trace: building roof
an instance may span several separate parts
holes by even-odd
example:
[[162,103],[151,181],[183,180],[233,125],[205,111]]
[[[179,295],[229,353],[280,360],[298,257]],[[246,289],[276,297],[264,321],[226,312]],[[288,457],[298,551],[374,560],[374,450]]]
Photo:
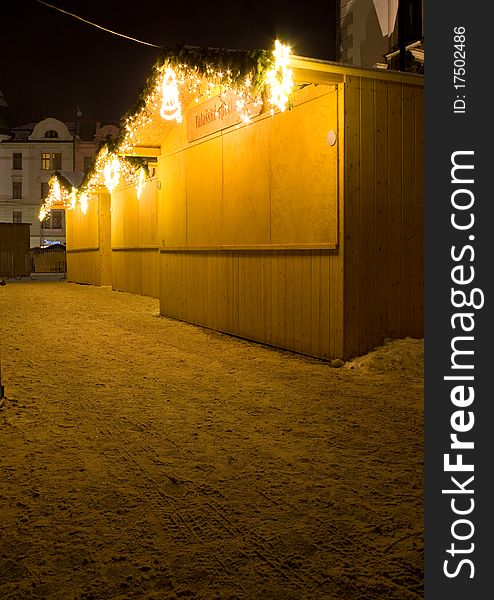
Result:
[[[10,131],[12,138],[10,141],[30,141],[29,138],[32,134],[37,125],[45,119],[43,119],[38,122],[34,122],[25,124],[15,127],[11,128]],[[74,130],[73,123],[67,122],[62,122],[67,128],[71,136],[75,135],[74,134]],[[57,141],[57,137],[53,139],[49,139],[46,141]]]
[[[100,122],[84,121],[82,120],[77,123],[76,121],[62,121],[67,128],[71,136],[78,136],[81,141],[94,142],[96,138],[96,134],[101,125]],[[43,120],[25,124],[9,129],[7,124],[7,129],[6,133],[10,133],[12,137],[11,141],[29,141],[29,136],[31,136],[37,124]],[[1,129],[2,117],[2,105],[1,100],[3,97],[0,90],[0,133],[2,133]],[[56,141],[53,138],[48,141]]]
[[[163,79],[162,60],[174,61],[173,65],[179,70],[184,66],[206,79],[215,75],[215,70],[237,69],[237,80],[241,81],[253,70],[263,82],[263,73],[270,67],[269,56],[266,52],[257,51],[251,54],[237,51],[226,55],[231,63],[226,62],[224,51],[218,51],[214,49],[194,49],[187,49],[188,55],[181,52],[170,60],[170,55],[157,62],[138,100],[123,120],[124,124],[121,130],[119,143],[123,154],[133,154],[140,156],[151,156],[149,151],[160,146],[163,138],[169,129],[174,126],[175,121],[160,118],[159,101],[161,97],[160,83]],[[423,76],[418,74],[389,70],[384,71],[376,68],[363,68],[332,61],[317,59],[295,55],[291,55],[289,63],[295,87],[302,87],[308,84],[323,85],[335,85],[343,83],[347,77],[358,77],[411,84],[423,86]],[[193,86],[184,85],[182,92],[184,110],[189,110],[194,104],[198,95]],[[190,54],[194,60],[189,64],[187,60]],[[202,61],[202,71],[196,67]],[[245,63],[240,60],[247,55]],[[202,99],[208,97],[203,94]]]

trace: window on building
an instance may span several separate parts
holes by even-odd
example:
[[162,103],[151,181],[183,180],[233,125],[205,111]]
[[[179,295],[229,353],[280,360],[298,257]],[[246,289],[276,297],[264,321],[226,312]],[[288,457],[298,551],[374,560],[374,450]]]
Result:
[[13,218],[12,222],[15,223],[22,223],[22,211],[13,211]]
[[61,210],[52,210],[50,214],[51,218],[51,228],[54,229],[62,229],[62,221],[63,211]]
[[83,167],[84,173],[87,173],[88,172],[92,162],[92,156],[84,156],[83,159]]
[[44,135],[45,138],[58,138],[59,136],[57,131],[53,130],[47,130]]
[[22,199],[22,182],[18,182],[14,181],[12,185],[13,185],[12,192],[12,198],[15,199]]
[[49,188],[49,183],[47,182],[41,182],[41,199],[43,200],[48,196]]
[[62,169],[62,154],[60,153],[54,153],[52,155],[53,169],[58,170]]
[[63,229],[63,216],[64,210],[51,210],[50,212],[42,222],[43,228],[48,229]]
[[17,152],[13,153],[13,163],[12,168],[15,170],[22,170],[22,153],[20,152]]
[[41,155],[41,170],[60,170],[62,167],[62,153],[47,153],[43,152]]
[[50,170],[51,168],[51,153],[42,153],[41,156],[41,169],[44,170]]

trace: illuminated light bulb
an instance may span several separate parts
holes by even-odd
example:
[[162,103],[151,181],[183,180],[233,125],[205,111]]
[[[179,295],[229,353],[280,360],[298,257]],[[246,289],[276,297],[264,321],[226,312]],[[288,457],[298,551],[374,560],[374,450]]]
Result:
[[72,187],[72,190],[69,197],[70,199],[69,207],[72,209],[74,209],[76,205],[76,192],[77,192],[76,188]]
[[81,210],[83,214],[87,214],[88,206],[88,197],[86,193],[84,191],[80,196],[80,204]]
[[[271,65],[266,69],[260,64],[252,71],[242,73],[241,69],[229,69],[204,63],[201,67],[180,63],[166,62],[154,70],[154,80],[145,95],[144,104],[138,111],[125,120],[123,140],[119,144],[118,153],[123,155],[131,153],[133,147],[141,144],[143,128],[151,126],[158,113],[164,120],[183,122],[183,108],[179,97],[182,90],[191,96],[191,101],[197,104],[217,93],[222,100],[232,95],[240,123],[248,123],[264,101],[264,97],[259,90],[263,87],[267,94],[267,108],[272,115],[276,110],[285,111],[289,105],[289,100],[294,87],[292,70],[290,68],[290,47],[276,40],[272,55]],[[103,182],[110,168],[106,166],[109,156],[106,148],[91,174],[91,180],[85,187],[88,194],[92,194]],[[136,191],[141,194],[139,181],[140,177],[139,169],[135,170],[133,166],[125,167],[126,159],[120,158],[120,179],[137,186]],[[110,189],[116,186],[110,181]],[[71,200],[67,196],[66,203]]]
[[118,185],[120,178],[120,162],[118,158],[119,157],[115,157],[106,163],[103,170],[105,184],[110,193],[112,192],[114,188]]
[[175,73],[172,68],[168,67],[165,72],[162,83],[162,103],[160,111],[160,116],[166,120],[175,120],[179,123],[182,121],[181,106],[179,98],[179,91]]
[[62,195],[61,191],[60,184],[57,178],[55,176],[52,181],[52,187],[53,195],[56,200],[60,202],[62,199]]
[[139,170],[138,181],[137,180],[136,191],[138,200],[140,200],[145,182],[145,172],[144,168],[141,167]]
[[47,208],[46,210],[45,206],[42,206],[39,212],[39,219],[41,223],[46,217],[48,213]]
[[277,107],[282,113],[288,105],[288,99],[293,89],[293,72],[289,68],[290,54],[290,50],[289,46],[283,44],[276,40],[275,45],[275,49],[273,53],[275,60],[274,67],[267,72],[266,79],[270,89],[271,95],[269,99],[270,104]]

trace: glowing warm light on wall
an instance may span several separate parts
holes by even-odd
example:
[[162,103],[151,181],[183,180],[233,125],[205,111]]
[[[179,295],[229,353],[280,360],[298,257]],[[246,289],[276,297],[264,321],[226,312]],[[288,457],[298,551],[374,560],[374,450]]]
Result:
[[237,101],[236,105],[240,122],[248,123],[259,111],[254,111],[252,107],[258,107],[263,104],[262,96],[264,87],[268,90],[267,109],[285,111],[289,103],[289,98],[294,88],[293,73],[289,67],[290,57],[290,47],[276,40],[273,55],[274,62],[271,68],[267,69],[262,76],[261,85],[254,71],[246,74],[241,80],[235,79],[230,69],[217,69],[211,65],[205,65],[201,74],[195,66],[184,64],[175,64],[167,63],[158,70],[158,82],[146,97],[145,106],[136,114],[128,118],[125,124],[126,134],[120,150],[129,150],[135,145],[139,145],[139,130],[152,122],[153,115],[157,104],[161,103],[160,114],[164,120],[182,122],[182,109],[180,98],[182,89],[193,96],[196,103],[203,99],[218,94],[222,100],[228,92],[235,94]]
[[49,211],[46,209],[44,205],[43,205],[40,210],[39,213],[39,219],[41,223],[46,217]]
[[144,168],[141,167],[139,170],[138,179],[136,186],[136,191],[138,200],[140,200],[145,182],[146,173],[145,172]]
[[[105,186],[111,194],[121,181],[135,186],[138,199],[142,197],[147,171],[135,159],[134,148],[145,142],[147,128],[153,124],[158,115],[167,121],[183,122],[181,95],[189,102],[198,102],[211,97],[218,97],[221,105],[216,108],[218,119],[219,109],[230,110],[232,101],[238,115],[237,126],[248,123],[259,114],[266,111],[274,114],[275,109],[283,111],[289,107],[289,99],[294,87],[293,73],[290,67],[290,47],[277,40],[270,59],[268,53],[260,52],[257,64],[244,71],[239,67],[227,68],[214,65],[214,51],[212,63],[206,62],[200,65],[175,61],[173,57],[155,68],[155,72],[140,102],[139,109],[125,119],[118,147],[103,146],[96,157],[88,177],[79,189],[70,191],[62,180],[62,186],[55,184],[50,197],[45,202],[43,215],[47,214],[54,203],[58,201],[65,204],[65,208],[74,208],[78,199],[83,213],[87,213],[89,200],[101,192],[101,187]],[[206,53],[203,60],[210,61]]]
[[83,214],[87,214],[88,208],[88,195],[84,192],[82,192],[80,196],[80,207]]
[[[61,191],[60,184],[57,178],[54,178],[54,180],[52,186],[53,191],[53,195],[56,201],[60,202],[62,199],[62,195]],[[51,179],[50,182],[51,184]]]
[[54,205],[62,206],[66,208],[70,206],[70,194],[65,186],[62,185],[56,175],[53,175],[48,182],[48,193],[39,212],[39,220],[42,221],[48,216]]
[[105,184],[110,193],[111,193],[118,184],[120,180],[120,160],[116,156],[106,162],[103,170],[104,176]]
[[181,105],[179,97],[179,91],[175,71],[170,67],[168,67],[165,72],[162,84],[162,103],[160,113],[161,117],[166,120],[176,120],[179,124],[182,120]]
[[72,187],[72,188],[69,199],[69,207],[72,209],[74,209],[76,205],[77,197],[77,191],[75,187]]
[[293,78],[293,71],[289,68],[290,56],[290,50],[289,46],[283,44],[276,39],[274,53],[275,61],[274,67],[267,72],[266,77],[270,90],[270,95],[269,102],[283,112],[287,108],[289,97],[294,87]]

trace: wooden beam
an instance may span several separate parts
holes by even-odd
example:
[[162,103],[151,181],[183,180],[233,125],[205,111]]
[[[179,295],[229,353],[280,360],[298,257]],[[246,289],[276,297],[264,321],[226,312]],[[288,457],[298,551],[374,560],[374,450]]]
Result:
[[135,146],[129,151],[123,152],[119,152],[119,155],[125,156],[148,157],[159,157],[161,154],[161,148],[158,146],[149,146],[143,147],[139,146]]
[[292,57],[291,62],[295,82],[314,83],[312,84],[333,85],[341,83],[345,80],[343,73],[334,73],[325,71],[315,68],[300,66],[296,62],[295,65]]
[[[294,77],[296,81],[304,81],[314,83],[321,83],[332,84],[344,82],[346,76],[355,76],[373,79],[380,79],[409,84],[424,85],[424,76],[420,74],[402,72],[379,69],[370,69],[357,67],[340,63],[297,56],[290,56],[290,66],[294,72]],[[316,78],[319,80],[312,79],[312,77]]]

